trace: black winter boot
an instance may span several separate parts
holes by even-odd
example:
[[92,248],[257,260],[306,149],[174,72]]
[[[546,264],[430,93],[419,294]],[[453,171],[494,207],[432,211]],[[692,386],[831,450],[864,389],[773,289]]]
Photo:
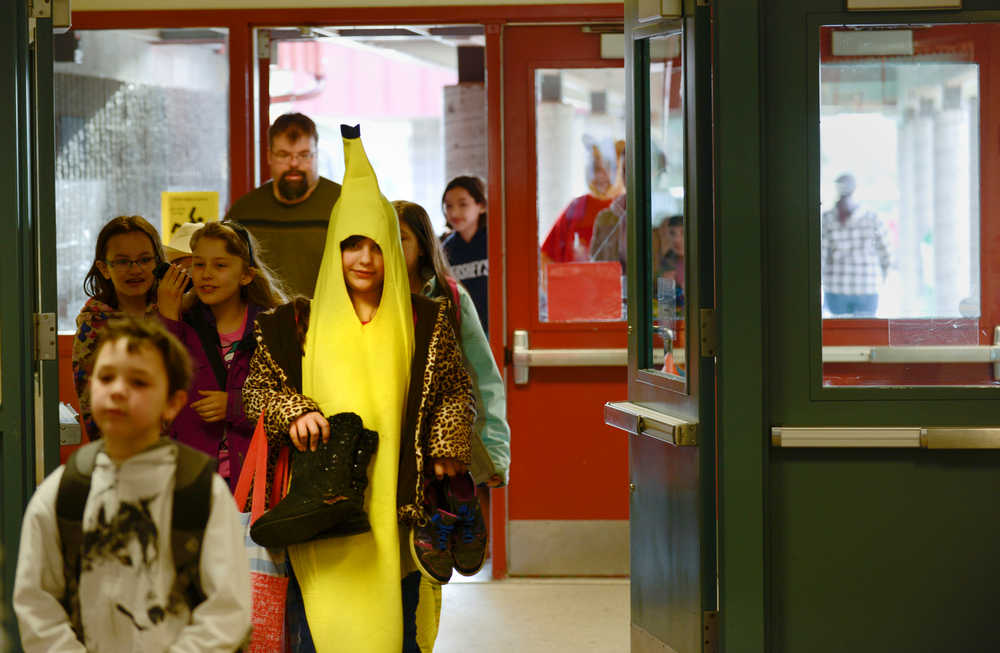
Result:
[[370,525],[364,509],[364,493],[368,483],[367,466],[377,448],[378,433],[364,428],[360,417],[353,413],[340,413],[329,418],[330,438],[325,444],[321,443],[316,451],[293,451],[290,487],[287,495],[253,524],[250,533],[253,540],[265,547],[282,547],[325,537],[350,535],[370,531]]

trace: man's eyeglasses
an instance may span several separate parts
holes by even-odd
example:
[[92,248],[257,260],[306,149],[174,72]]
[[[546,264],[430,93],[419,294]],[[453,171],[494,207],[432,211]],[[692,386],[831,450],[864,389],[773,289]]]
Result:
[[152,267],[156,260],[154,256],[143,256],[134,260],[126,258],[118,258],[107,261],[108,266],[113,269],[124,270],[129,270],[133,264],[141,268],[147,269]]
[[294,159],[299,161],[306,162],[311,161],[314,157],[316,153],[313,151],[306,151],[293,153],[293,152],[282,151],[278,151],[272,152],[273,157],[278,161],[282,162],[286,162]]

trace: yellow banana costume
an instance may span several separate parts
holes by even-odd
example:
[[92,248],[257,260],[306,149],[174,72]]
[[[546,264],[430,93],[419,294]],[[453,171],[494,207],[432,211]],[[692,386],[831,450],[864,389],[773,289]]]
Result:
[[[414,348],[414,330],[409,284],[396,213],[382,194],[356,128],[343,127],[346,171],[340,196],[333,209],[311,311],[303,361],[303,394],[316,400],[325,416],[344,411],[356,412],[379,436],[378,449],[369,468],[369,483],[365,504],[373,530],[361,535],[320,540],[290,547],[289,555],[301,588],[310,631],[318,652],[395,653],[402,649],[401,564],[396,495],[402,418]],[[354,310],[343,275],[340,243],[354,234],[369,237],[381,247],[386,272],[380,303],[374,318],[363,326]]]

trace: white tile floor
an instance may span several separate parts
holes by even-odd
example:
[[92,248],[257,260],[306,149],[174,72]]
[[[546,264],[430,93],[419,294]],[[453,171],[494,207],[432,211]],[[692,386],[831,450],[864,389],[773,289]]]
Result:
[[443,588],[443,606],[439,633],[434,653],[626,653],[629,649],[629,579],[525,579],[521,578],[490,582],[487,569],[479,575],[470,579],[455,579]]

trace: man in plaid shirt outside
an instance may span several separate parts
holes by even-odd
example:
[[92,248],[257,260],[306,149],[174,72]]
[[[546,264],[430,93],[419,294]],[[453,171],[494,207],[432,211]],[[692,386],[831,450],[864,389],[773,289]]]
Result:
[[886,227],[875,212],[862,208],[852,197],[857,184],[852,174],[844,173],[835,180],[839,198],[834,208],[822,214],[821,221],[821,246],[822,278],[825,306],[833,315],[850,315],[860,317],[874,317],[877,308],[879,286],[886,277],[891,261]]

